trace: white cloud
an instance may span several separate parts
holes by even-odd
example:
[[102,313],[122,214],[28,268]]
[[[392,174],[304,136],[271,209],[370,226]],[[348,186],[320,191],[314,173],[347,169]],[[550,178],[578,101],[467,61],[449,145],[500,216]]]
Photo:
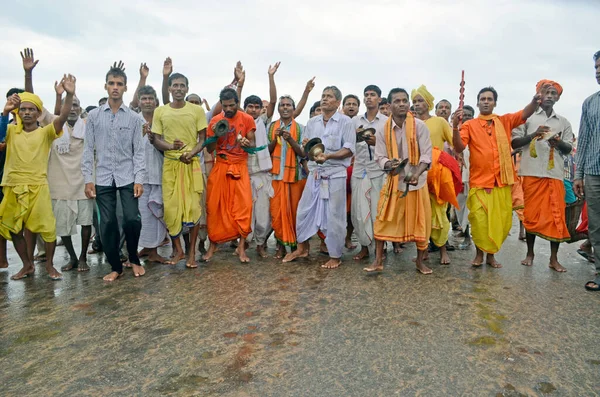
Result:
[[8,9],[0,21],[9,38],[0,49],[0,89],[24,85],[19,50],[32,46],[40,60],[34,78],[36,90],[48,104],[53,101],[53,82],[64,73],[74,73],[78,79],[78,95],[84,105],[95,104],[103,95],[104,74],[113,60],[124,59],[129,77],[129,100],[137,82],[137,67],[146,61],[151,69],[149,83],[160,89],[162,62],[167,55],[173,58],[175,69],[190,77],[190,92],[196,92],[214,102],[221,87],[230,81],[232,68],[239,58],[248,72],[244,94],[268,95],[267,66],[276,61],[283,61],[276,78],[279,94],[288,93],[299,99],[307,80],[315,75],[317,84],[301,121],[305,120],[311,103],[319,99],[321,89],[327,85],[337,85],[344,94],[353,93],[360,97],[364,86],[377,83],[385,93],[396,85],[410,90],[424,83],[437,99],[448,98],[456,107],[461,69],[466,72],[466,103],[474,105],[476,93],[482,86],[493,85],[499,92],[498,113],[511,112],[522,108],[534,94],[535,83],[544,77],[561,82],[566,92],[555,108],[578,127],[581,102],[597,89],[591,56],[598,48],[600,10],[594,1],[463,1],[459,2],[421,1],[349,0],[286,2],[267,0],[244,2],[237,0],[221,3],[210,1],[125,1],[107,0],[103,2],[58,1],[51,3],[39,1]]

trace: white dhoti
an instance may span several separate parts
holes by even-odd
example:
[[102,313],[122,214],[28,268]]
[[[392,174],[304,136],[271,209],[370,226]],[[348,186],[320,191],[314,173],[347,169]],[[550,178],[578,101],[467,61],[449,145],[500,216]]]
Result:
[[201,215],[198,223],[199,225],[199,231],[198,236],[199,240],[203,241],[207,240],[208,236],[207,230],[206,209],[206,204],[208,173],[203,173],[203,193],[201,196],[200,204],[201,208]]
[[271,225],[270,206],[270,199],[274,196],[274,191],[272,185],[272,177],[270,171],[262,171],[250,175],[253,202],[251,228],[252,232],[248,235],[247,240],[250,241],[255,240],[258,246],[264,244],[268,236],[272,229]]
[[370,179],[367,175],[361,179],[353,176],[351,180],[352,190],[351,217],[352,222],[357,239],[361,246],[366,247],[370,246],[374,249],[374,235],[373,226],[377,216],[377,208],[380,194],[384,181],[384,175]]
[[297,214],[297,240],[301,243],[306,241],[316,234],[319,230],[326,236],[325,243],[331,258],[338,258],[342,257],[345,240],[347,223],[346,204],[346,176],[328,179],[324,179],[320,177],[315,178],[315,174],[311,172],[308,177],[303,193],[298,205]]
[[464,189],[459,195],[458,193],[457,200],[459,205],[459,209],[456,209],[457,220],[463,231],[465,230],[469,223],[468,220],[469,211],[466,204],[467,202],[468,194],[470,186],[469,187],[469,182],[463,182]]
[[77,234],[77,225],[84,226],[91,226],[93,222],[94,199],[86,199],[84,200],[52,200],[53,211],[56,221],[56,235],[60,237],[65,236],[72,236]]
[[141,217],[142,227],[139,240],[139,245],[144,248],[158,248],[168,235],[168,231],[163,219],[164,210],[163,203],[162,189],[161,185],[157,185],[143,184],[144,191],[142,195],[138,200],[138,206]]

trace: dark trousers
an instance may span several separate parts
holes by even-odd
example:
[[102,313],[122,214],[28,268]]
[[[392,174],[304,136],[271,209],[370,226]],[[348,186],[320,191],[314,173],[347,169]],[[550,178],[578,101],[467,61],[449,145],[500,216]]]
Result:
[[113,186],[100,186],[96,185],[96,201],[99,213],[99,223],[100,233],[103,249],[109,263],[114,271],[120,274],[124,270],[120,258],[120,239],[119,226],[117,218],[117,194],[119,195],[123,216],[123,233],[125,238],[130,263],[139,265],[140,261],[137,255],[137,251],[141,228],[141,219],[138,207],[138,199],[134,197],[133,184],[120,187],[116,187],[113,182]]

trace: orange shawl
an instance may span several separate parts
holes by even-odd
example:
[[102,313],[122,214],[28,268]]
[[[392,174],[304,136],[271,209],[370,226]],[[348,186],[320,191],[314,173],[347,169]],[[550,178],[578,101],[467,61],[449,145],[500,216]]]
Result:
[[[271,173],[275,175],[279,175],[281,167],[282,146],[284,143],[280,136],[276,136],[275,131],[281,127],[281,120],[275,121],[277,122],[272,123],[269,129],[268,136],[270,143],[277,138],[277,143],[272,154],[272,168]],[[298,160],[293,149],[289,143],[285,142],[287,149],[284,168],[283,182],[292,183],[298,181],[299,173]],[[292,120],[290,131],[291,138],[297,142],[301,142],[301,129],[296,121]]]
[[488,115],[480,115],[478,117],[483,120],[487,121],[492,120],[495,134],[498,151],[500,167],[500,174],[501,182],[505,185],[513,185],[515,182],[515,176],[511,156],[511,150],[506,131],[501,121],[498,116],[494,114]]

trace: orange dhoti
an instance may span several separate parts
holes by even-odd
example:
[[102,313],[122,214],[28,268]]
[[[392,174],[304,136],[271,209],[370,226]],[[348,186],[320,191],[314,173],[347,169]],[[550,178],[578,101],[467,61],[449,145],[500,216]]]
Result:
[[570,237],[566,223],[565,212],[566,205],[565,196],[564,181],[551,178],[542,178],[527,176],[523,176],[523,184],[524,202],[525,202],[523,223],[527,232],[541,237],[547,240],[557,242],[569,241]]
[[297,247],[296,224],[296,220],[297,208],[307,180],[301,180],[296,182],[290,183],[279,180],[273,180],[272,184],[274,192],[274,196],[270,202],[271,219],[275,237],[279,243],[285,246]]
[[515,183],[511,187],[512,207],[513,211],[517,214],[518,219],[522,222],[524,219],[524,204],[523,181],[522,183],[523,177],[515,177]]
[[401,243],[415,241],[418,250],[423,250],[427,249],[429,240],[431,233],[431,207],[428,189],[426,184],[418,190],[413,191],[409,191],[407,197],[401,198],[402,192],[396,190],[391,192],[389,199],[385,197],[389,191],[387,187],[389,179],[394,177],[388,176],[388,180],[381,191],[377,218],[374,225],[374,233],[375,239],[382,241],[388,241]]
[[245,238],[251,233],[252,207],[252,200],[250,179],[246,161],[236,162],[230,162],[219,157],[212,168],[208,181],[206,205],[208,236],[210,241],[218,244],[233,240],[241,237]]

